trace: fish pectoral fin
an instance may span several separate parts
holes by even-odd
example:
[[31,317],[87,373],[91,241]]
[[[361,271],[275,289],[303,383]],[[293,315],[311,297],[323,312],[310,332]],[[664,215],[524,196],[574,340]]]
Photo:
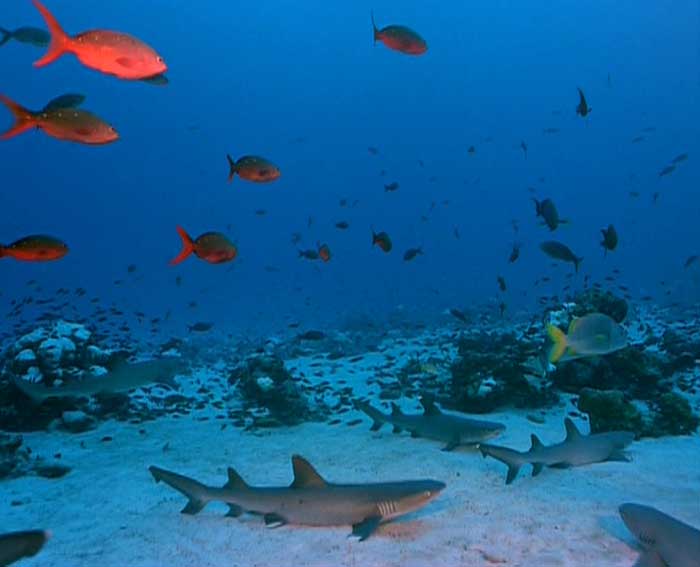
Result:
[[451,440],[442,448],[442,451],[448,452],[453,450],[460,445],[460,440],[459,438],[455,438]]
[[242,515],[243,514],[243,510],[240,506],[233,504],[229,504],[229,509],[225,516],[228,517],[232,517],[236,518]]
[[543,463],[533,463],[532,474],[533,478],[534,477],[540,474],[543,468]]
[[364,541],[372,535],[381,522],[382,518],[379,516],[372,516],[365,519],[361,522],[353,525],[351,536],[358,537],[360,541]]
[[264,520],[266,527],[271,528],[276,528],[285,525],[287,522],[285,518],[278,514],[274,513],[264,514]]

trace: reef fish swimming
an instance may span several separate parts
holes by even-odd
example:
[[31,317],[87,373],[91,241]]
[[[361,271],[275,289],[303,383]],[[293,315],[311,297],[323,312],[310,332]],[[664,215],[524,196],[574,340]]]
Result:
[[119,139],[119,135],[113,127],[94,114],[74,107],[58,108],[56,102],[50,103],[43,110],[36,112],[23,107],[4,95],[0,95],[0,102],[4,103],[12,113],[15,119],[14,125],[0,136],[1,140],[6,140],[34,128],[40,129],[49,136],[60,140],[89,145],[104,145],[114,142]]
[[73,53],[84,66],[125,80],[141,80],[160,75],[167,71],[167,66],[161,56],[152,48],[137,38],[124,33],[106,30],[92,30],[83,32],[73,37],[68,36],[56,19],[43,4],[36,0],[32,1],[43,17],[51,35],[51,40],[46,54],[34,63],[34,67],[43,67],[53,62],[63,55],[69,53]]
[[373,13],[371,15],[373,28],[374,42],[380,41],[388,48],[404,54],[416,56],[424,54],[428,48],[426,41],[415,31],[407,27],[399,25],[390,25],[380,29],[375,24]]
[[268,183],[276,180],[280,177],[281,173],[279,168],[268,160],[258,156],[244,156],[235,161],[230,155],[226,155],[229,166],[229,172],[228,181],[231,182],[237,173],[241,179],[258,183]]
[[549,361],[553,363],[587,357],[605,355],[622,349],[627,346],[627,334],[624,328],[608,315],[601,313],[592,313],[571,321],[567,334],[557,327],[551,324],[547,326],[547,332],[553,344],[549,353]]
[[315,526],[331,526],[352,525],[352,534],[362,541],[371,536],[380,524],[421,508],[437,497],[445,487],[444,483],[433,480],[420,480],[359,484],[338,484],[327,482],[302,456],[294,455],[292,461],[294,479],[290,486],[262,487],[248,485],[234,469],[228,468],[228,482],[221,488],[207,486],[187,477],[153,466],[149,470],[157,482],[162,481],[187,497],[189,502],[181,512],[187,514],[197,514],[211,501],[225,502],[230,507],[227,516],[236,517],[247,511],[262,516],[267,526],[277,526],[288,524]]
[[11,244],[4,246],[0,245],[0,258],[6,257],[25,262],[43,262],[57,260],[63,258],[67,254],[69,250],[66,244],[59,240],[53,237],[44,235],[32,235],[20,239]]
[[186,259],[193,253],[199,258],[209,263],[218,264],[229,262],[235,259],[237,255],[237,249],[235,245],[229,241],[225,235],[217,232],[208,232],[201,235],[193,240],[187,232],[182,227],[178,226],[177,229],[182,241],[182,250],[178,255],[170,261],[170,265],[176,265],[182,262]]
[[583,258],[577,256],[565,245],[556,241],[548,241],[541,243],[540,247],[543,252],[550,257],[561,261],[573,263],[575,268],[575,271],[578,272],[579,266]]

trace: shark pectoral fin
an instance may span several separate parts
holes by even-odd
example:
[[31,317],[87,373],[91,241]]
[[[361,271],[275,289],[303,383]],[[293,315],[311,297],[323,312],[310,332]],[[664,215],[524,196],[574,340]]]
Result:
[[508,471],[506,479],[506,485],[510,485],[513,481],[517,476],[519,472],[520,467],[519,465],[509,464],[508,467]]
[[640,555],[637,561],[633,567],[666,567],[667,565],[660,556],[657,552],[649,550],[645,552]]
[[460,438],[456,438],[451,440],[442,448],[442,451],[448,452],[453,450],[460,445]]
[[359,537],[359,541],[364,541],[372,535],[381,522],[381,516],[371,516],[359,523],[353,525],[351,536]]
[[271,528],[276,528],[286,524],[287,520],[278,514],[273,513],[269,513],[264,515],[264,520],[266,527]]
[[205,507],[206,503],[205,501],[191,497],[186,505],[181,511],[182,514],[195,515],[201,511]]
[[400,433],[404,430],[401,427],[394,425],[392,430],[394,434],[395,433]]
[[623,451],[614,451],[606,460],[608,461],[631,462],[631,457]]
[[232,517],[236,518],[242,515],[243,514],[243,510],[240,506],[233,504],[229,504],[229,509],[225,516],[228,517]]
[[540,474],[543,468],[543,464],[541,463],[533,463],[532,474],[533,478],[534,477]]
[[557,463],[549,464],[548,466],[552,468],[561,469],[567,469],[572,467],[573,466],[569,463],[565,462],[561,462]]
[[383,425],[383,422],[377,421],[375,420],[372,425],[370,429],[370,431],[375,432],[380,430]]
[[410,434],[412,438],[420,438],[421,436],[418,432],[414,430],[415,431],[411,431]]

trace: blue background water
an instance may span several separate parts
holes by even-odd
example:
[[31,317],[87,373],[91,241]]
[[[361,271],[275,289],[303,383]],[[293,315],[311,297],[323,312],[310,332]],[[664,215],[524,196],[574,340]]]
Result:
[[[599,280],[617,266],[634,294],[659,293],[658,280],[669,281],[673,300],[698,299],[694,270],[683,270],[684,258],[700,251],[699,142],[700,7],[695,0],[558,2],[336,2],[269,0],[238,2],[52,0],[46,5],[70,34],[97,27],[126,31],[152,44],[169,63],[167,88],[121,81],[84,68],[70,55],[42,70],[31,67],[43,50],[11,41],[0,49],[4,93],[31,108],[39,108],[59,93],[80,91],[88,96],[84,106],[114,124],[123,139],[114,145],[97,148],[62,143],[38,133],[28,133],[0,145],[3,187],[0,197],[0,241],[8,242],[30,233],[49,233],[66,240],[72,251],[63,261],[44,265],[1,262],[3,301],[29,293],[24,282],[35,277],[47,288],[84,286],[93,295],[158,316],[172,308],[174,324],[210,319],[234,329],[271,330],[294,318],[315,325],[355,312],[391,313],[399,304],[426,314],[447,308],[501,300],[495,277],[504,274],[509,286],[506,301],[511,308],[533,306],[538,293],[559,293],[568,265],[552,269],[537,244],[553,235],[586,259],[581,270]],[[239,245],[239,257],[232,265],[212,266],[193,258],[174,268],[167,263],[181,248],[174,226],[181,224],[194,236],[211,229],[227,232]],[[426,38],[430,49],[424,57],[407,57],[372,43],[371,8],[380,27],[393,23],[411,26]],[[282,179],[264,187],[237,179],[227,186],[226,155],[263,154],[281,167]],[[540,197],[552,197],[571,224],[552,235],[536,223],[528,186]],[[4,1],[0,26],[44,25],[29,1]],[[289,236],[302,231],[305,249],[326,241],[335,255],[328,265],[300,261]],[[620,247],[604,259],[598,231],[610,222],[619,229]],[[371,245],[370,225],[390,233],[396,247],[388,257]],[[578,85],[583,88],[593,111],[586,121],[575,115]],[[691,157],[663,179],[657,172],[682,151]],[[409,264],[401,260],[405,249],[422,244],[426,255]],[[524,243],[520,261],[510,266],[506,261],[514,238]],[[549,287],[534,289],[532,280],[547,273],[559,274]],[[385,194],[383,183],[399,181],[399,191]],[[360,202],[351,210],[338,207],[340,198]],[[645,127],[653,127],[641,143],[630,143]],[[344,233],[333,226],[342,219],[352,226]],[[523,139],[529,146],[527,161],[518,146]],[[511,219],[519,220],[520,235],[513,235]],[[549,126],[562,129],[557,135],[542,134]],[[135,275],[125,273],[128,264],[139,266]],[[380,148],[377,157],[369,154],[367,146]],[[427,223],[420,220],[436,201]]]

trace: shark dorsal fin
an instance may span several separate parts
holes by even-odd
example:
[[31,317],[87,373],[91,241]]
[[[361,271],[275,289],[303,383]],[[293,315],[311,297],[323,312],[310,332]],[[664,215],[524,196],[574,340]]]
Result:
[[544,446],[537,436],[535,434],[531,434],[531,446],[530,450],[540,449],[544,447]]
[[230,489],[244,489],[248,488],[248,485],[242,477],[238,473],[234,468],[228,467],[228,480],[224,487]]
[[430,416],[431,415],[438,415],[442,413],[440,409],[436,406],[434,400],[429,397],[422,397],[420,401],[424,411],[424,415]]
[[566,439],[567,441],[571,441],[580,438],[581,434],[574,422],[568,417],[565,419]]
[[397,404],[393,403],[391,404],[392,410],[391,415],[394,416],[399,416],[403,415],[403,413]]
[[299,455],[294,455],[292,458],[292,462],[294,477],[291,488],[325,487],[327,483],[308,461]]

